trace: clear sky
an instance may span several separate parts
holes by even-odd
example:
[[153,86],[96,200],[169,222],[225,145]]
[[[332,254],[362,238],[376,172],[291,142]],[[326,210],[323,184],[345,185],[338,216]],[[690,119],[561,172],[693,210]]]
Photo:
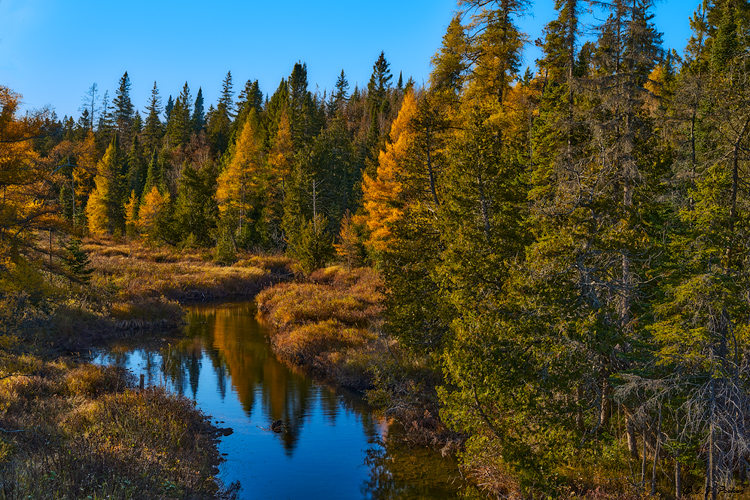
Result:
[[[262,92],[271,95],[298,60],[307,63],[309,88],[331,89],[343,68],[351,85],[366,86],[380,50],[384,51],[396,81],[400,72],[421,84],[429,79],[430,59],[440,45],[443,34],[457,6],[455,0],[310,1],[226,0],[201,1],[131,0],[124,2],[89,0],[0,0],[0,83],[23,95],[28,109],[51,105],[61,119],[66,114],[78,117],[83,94],[94,82],[112,97],[125,70],[131,78],[131,98],[142,115],[155,80],[165,104],[169,95],[177,96],[186,80],[194,96],[202,86],[206,107],[216,103],[226,72],[232,70],[235,97],[248,79],[258,79]],[[701,0],[666,0],[656,5],[656,23],[666,45],[682,51],[689,33],[688,19]],[[552,0],[532,0],[532,12],[519,22],[532,41],[541,36],[541,27],[555,16]],[[538,54],[531,50],[527,57],[530,65]]]

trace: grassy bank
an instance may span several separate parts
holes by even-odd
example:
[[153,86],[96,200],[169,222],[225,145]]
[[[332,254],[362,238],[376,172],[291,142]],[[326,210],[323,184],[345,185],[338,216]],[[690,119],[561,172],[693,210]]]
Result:
[[132,375],[112,367],[106,368],[78,362],[73,357],[49,360],[25,351],[20,340],[5,336],[0,364],[0,488],[0,499],[65,499],[94,498],[123,499],[202,498],[231,497],[231,492],[220,491],[215,478],[219,461],[216,443],[219,433],[188,399],[167,394],[163,389],[134,390]]
[[353,389],[366,389],[372,387],[373,379],[372,366],[377,365],[389,347],[389,341],[380,333],[382,305],[382,283],[379,276],[371,269],[363,268],[347,271],[337,266],[316,271],[307,280],[279,284],[262,291],[256,299],[261,317],[271,326],[274,333],[271,340],[275,352],[282,359],[294,365],[303,367],[342,386]]
[[163,248],[156,249],[137,243],[120,243],[110,240],[92,239],[85,242],[83,249],[89,256],[92,273],[88,286],[74,286],[76,292],[52,304],[48,328],[37,330],[51,334],[37,340],[53,348],[74,351],[84,350],[97,342],[113,340],[145,331],[173,329],[182,323],[184,313],[179,303],[246,297],[251,297],[264,288],[289,276],[290,259],[274,255],[266,256],[246,255],[231,266],[224,266],[214,263],[209,252]]
[[41,299],[24,290],[0,296],[0,500],[21,499],[232,498],[237,491],[221,488],[215,477],[220,459],[216,446],[220,433],[190,400],[153,388],[142,391],[133,388],[132,375],[116,369],[90,365],[70,354],[104,342],[145,332],[172,330],[184,321],[180,302],[250,296],[288,274],[288,258],[248,256],[228,268],[211,263],[211,254],[149,248],[138,244],[121,244],[107,240],[88,240],[83,247],[90,260],[88,284],[75,283],[51,276]]
[[446,453],[456,450],[463,437],[449,431],[440,419],[436,387],[442,382],[438,367],[428,359],[405,352],[396,341],[383,332],[383,282],[379,274],[371,268],[360,268],[349,271],[340,266],[333,266],[313,272],[308,278],[267,288],[256,297],[261,318],[272,328],[272,346],[278,356],[289,363],[307,370],[340,386],[366,393],[369,400],[390,417],[397,419],[407,431],[406,438],[416,443],[442,447]]

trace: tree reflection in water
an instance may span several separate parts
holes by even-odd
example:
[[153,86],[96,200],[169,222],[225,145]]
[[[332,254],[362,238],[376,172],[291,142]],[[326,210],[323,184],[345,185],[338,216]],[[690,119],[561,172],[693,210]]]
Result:
[[435,452],[427,448],[410,446],[399,439],[387,439],[388,433],[395,437],[401,432],[399,424],[380,421],[381,434],[385,438],[377,437],[371,440],[365,459],[370,471],[369,478],[362,486],[363,497],[372,500],[393,500],[452,499],[477,500],[487,498],[476,489],[466,484],[460,476],[457,465],[452,460],[437,458]]
[[[251,462],[250,469],[259,470],[267,464],[279,463],[281,467],[296,467],[295,473],[307,483],[296,487],[310,487],[308,498],[329,498],[314,494],[314,484],[322,470],[343,490],[345,481],[353,481],[348,494],[338,497],[348,498],[359,489],[365,499],[455,498],[462,483],[454,481],[458,475],[455,465],[442,459],[433,450],[405,449],[382,437],[387,433],[382,422],[361,399],[330,390],[279,362],[270,348],[267,336],[255,318],[254,305],[249,303],[222,306],[190,307],[184,337],[159,348],[114,348],[100,358],[100,362],[140,370],[149,385],[163,384],[175,392],[203,402],[212,400],[204,410],[210,414],[230,396],[238,418],[244,422],[233,421],[240,449],[236,452],[246,455]],[[258,434],[270,443],[280,442],[279,455],[287,457],[284,462],[274,462],[270,455],[274,453],[258,440]],[[283,421],[283,432],[274,435],[270,430],[271,422]],[[256,473],[251,472],[246,482],[257,481]],[[301,456],[295,463],[290,462],[295,455]],[[283,476],[280,483],[290,483]],[[300,445],[304,432],[305,446]],[[289,489],[296,486],[281,484]],[[295,498],[293,492],[284,494]]]

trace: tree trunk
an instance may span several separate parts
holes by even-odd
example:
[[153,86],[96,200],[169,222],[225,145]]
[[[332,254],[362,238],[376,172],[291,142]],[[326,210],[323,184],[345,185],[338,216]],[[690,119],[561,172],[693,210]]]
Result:
[[651,494],[652,496],[656,495],[657,491],[656,483],[657,477],[657,472],[658,458],[660,451],[660,447],[662,410],[660,405],[659,412],[659,418],[657,428],[656,443],[654,453],[652,469],[651,488]]
[[629,451],[632,459],[637,461],[639,457],[635,427],[631,416],[626,416],[626,424],[627,442]]

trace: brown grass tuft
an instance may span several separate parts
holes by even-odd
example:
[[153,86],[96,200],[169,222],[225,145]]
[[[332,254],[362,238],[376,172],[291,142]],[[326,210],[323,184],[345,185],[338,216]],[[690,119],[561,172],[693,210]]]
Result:
[[282,358],[296,365],[305,367],[346,387],[361,389],[372,385],[371,361],[373,356],[383,355],[379,331],[382,309],[382,282],[378,274],[372,269],[364,268],[347,271],[340,267],[334,266],[313,272],[308,282],[279,284],[262,291],[256,298],[261,315],[274,329],[272,344],[276,353]]

